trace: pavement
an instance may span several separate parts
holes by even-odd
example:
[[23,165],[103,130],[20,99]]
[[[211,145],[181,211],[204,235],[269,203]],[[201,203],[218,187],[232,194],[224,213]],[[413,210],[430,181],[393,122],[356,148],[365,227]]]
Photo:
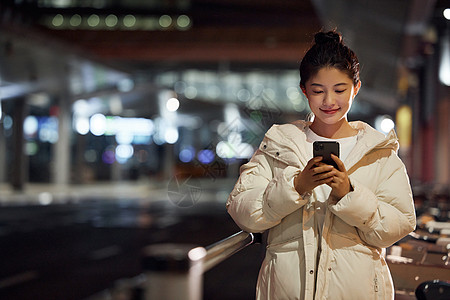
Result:
[[[110,291],[116,290],[118,283],[133,280],[143,274],[142,259],[142,249],[149,245],[168,243],[196,245],[205,247],[233,234],[240,230],[226,212],[225,201],[236,180],[219,179],[173,178],[169,181],[144,181],[62,186],[43,184],[29,184],[20,192],[14,191],[7,185],[0,185],[0,283],[0,299],[13,300],[60,300],[112,299]],[[261,261],[262,247],[253,244],[203,274],[203,299],[253,299],[259,265]],[[121,297],[116,299],[138,299]]]

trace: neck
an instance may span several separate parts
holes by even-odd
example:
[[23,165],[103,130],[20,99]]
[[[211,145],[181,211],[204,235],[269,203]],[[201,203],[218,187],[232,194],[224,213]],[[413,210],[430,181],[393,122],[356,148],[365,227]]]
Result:
[[348,137],[353,136],[357,134],[357,130],[350,126],[349,122],[347,120],[343,120],[340,122],[333,124],[326,124],[319,121],[315,119],[310,127],[317,135],[328,138],[335,139]]

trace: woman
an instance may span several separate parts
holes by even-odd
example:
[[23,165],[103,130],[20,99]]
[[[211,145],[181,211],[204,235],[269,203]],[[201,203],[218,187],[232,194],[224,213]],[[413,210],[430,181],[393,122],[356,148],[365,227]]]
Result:
[[[397,155],[398,143],[394,130],[386,136],[362,121],[350,122],[346,118],[351,105],[361,86],[358,60],[354,52],[343,44],[340,34],[334,31],[316,33],[315,42],[305,55],[300,65],[301,89],[307,98],[314,117],[313,122],[299,121],[290,124],[274,125],[266,134],[259,148],[248,163],[241,167],[241,174],[227,202],[227,210],[237,224],[244,230],[250,232],[262,232],[269,229],[266,254],[259,273],[256,295],[258,299],[394,299],[394,290],[391,276],[382,254],[383,250],[415,229],[415,215],[410,184],[404,165]],[[339,141],[341,156],[331,156],[339,168],[321,163],[322,157],[313,157],[312,142],[319,141]]]

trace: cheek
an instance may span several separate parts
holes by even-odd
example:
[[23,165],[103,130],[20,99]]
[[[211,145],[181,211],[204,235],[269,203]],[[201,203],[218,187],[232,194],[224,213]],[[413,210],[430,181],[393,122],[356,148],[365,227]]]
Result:
[[352,103],[353,99],[353,93],[350,93],[346,95],[339,98],[339,101],[340,105],[344,106],[345,105],[350,105]]
[[350,101],[352,101],[356,95],[358,93],[353,89],[352,88],[349,98],[350,96]]
[[314,101],[314,99],[308,98],[308,103],[310,108],[312,109],[316,108],[321,104],[318,104],[318,101]]
[[309,95],[307,98],[308,102],[312,104],[318,104],[322,103],[322,97],[321,97],[317,95]]

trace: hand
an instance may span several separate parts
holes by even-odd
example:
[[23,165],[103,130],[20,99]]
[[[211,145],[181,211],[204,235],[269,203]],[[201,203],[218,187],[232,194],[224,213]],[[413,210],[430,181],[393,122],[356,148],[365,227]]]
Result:
[[321,162],[322,157],[315,157],[309,160],[303,171],[296,176],[294,180],[294,186],[297,191],[300,195],[311,191],[317,186],[324,184],[329,184],[333,180],[333,176],[332,170],[335,170],[333,166],[325,164]]
[[334,169],[330,172],[332,175],[332,180],[326,183],[332,188],[331,195],[334,199],[334,200],[338,201],[348,193],[353,190],[352,189],[348,176],[348,175],[343,162],[339,158],[337,155],[331,154],[332,159],[335,161],[339,169]]

